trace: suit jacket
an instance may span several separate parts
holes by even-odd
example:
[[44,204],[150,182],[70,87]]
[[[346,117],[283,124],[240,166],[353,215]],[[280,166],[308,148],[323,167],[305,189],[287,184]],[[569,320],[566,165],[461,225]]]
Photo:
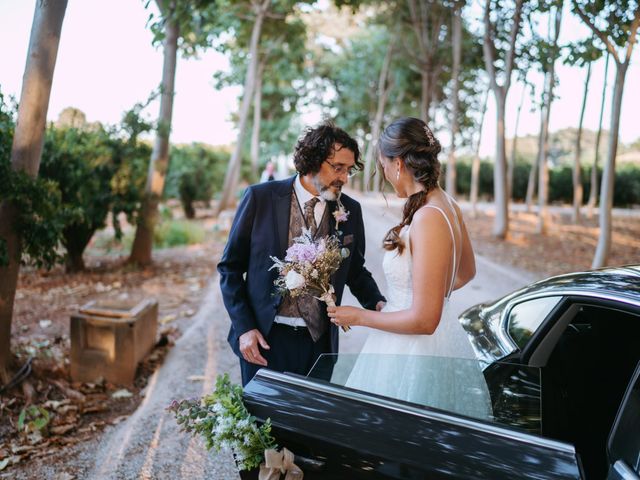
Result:
[[[258,184],[248,187],[236,213],[225,249],[217,268],[220,275],[220,284],[224,303],[231,320],[231,325],[228,340],[234,352],[240,357],[238,342],[239,335],[256,328],[267,338],[282,298],[275,291],[274,282],[278,274],[276,269],[269,270],[273,263],[269,256],[284,258],[288,244],[290,205],[295,177]],[[344,247],[349,249],[350,255],[343,260],[338,271],[334,274],[332,283],[336,293],[336,303],[340,305],[345,283],[362,306],[368,309],[375,309],[376,304],[384,299],[370,273],[364,266],[365,240],[361,208],[358,202],[343,194],[340,199],[349,214],[348,221],[340,223],[339,228],[343,233],[341,239]],[[338,353],[338,328],[331,323],[330,328],[332,353]],[[337,202],[327,202],[328,214],[332,213],[337,207]],[[335,222],[332,215],[330,235],[335,233]]]

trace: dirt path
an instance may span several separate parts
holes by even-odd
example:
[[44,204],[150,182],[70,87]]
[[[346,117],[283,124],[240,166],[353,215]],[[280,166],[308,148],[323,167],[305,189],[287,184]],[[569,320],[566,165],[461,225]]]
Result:
[[200,441],[180,432],[172,414],[164,410],[173,399],[198,397],[212,391],[218,373],[229,372],[233,382],[240,382],[239,369],[234,355],[227,346],[226,337],[228,318],[223,308],[216,276],[209,285],[202,305],[195,318],[193,324],[178,341],[162,367],[151,378],[144,400],[136,412],[127,420],[106,433],[95,456],[95,466],[86,474],[88,479],[230,479],[239,478],[230,455],[209,453]]

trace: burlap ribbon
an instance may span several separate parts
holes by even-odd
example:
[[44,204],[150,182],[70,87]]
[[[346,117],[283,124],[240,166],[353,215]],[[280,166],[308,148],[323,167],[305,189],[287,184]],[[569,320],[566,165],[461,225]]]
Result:
[[269,449],[264,452],[265,458],[265,462],[260,465],[259,480],[279,480],[282,473],[285,474],[285,480],[296,480],[303,479],[304,475],[302,470],[294,463],[294,454],[284,447],[280,452],[274,449]]

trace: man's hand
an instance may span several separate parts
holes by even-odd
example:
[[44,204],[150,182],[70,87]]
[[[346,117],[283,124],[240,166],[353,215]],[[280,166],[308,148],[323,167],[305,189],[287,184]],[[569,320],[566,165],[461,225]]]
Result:
[[260,354],[259,346],[269,351],[270,347],[258,329],[253,329],[246,332],[239,337],[239,348],[243,357],[247,362],[263,366],[267,366],[267,360]]
[[386,302],[381,300],[376,305],[376,311],[378,311],[378,312],[382,310],[386,304]]

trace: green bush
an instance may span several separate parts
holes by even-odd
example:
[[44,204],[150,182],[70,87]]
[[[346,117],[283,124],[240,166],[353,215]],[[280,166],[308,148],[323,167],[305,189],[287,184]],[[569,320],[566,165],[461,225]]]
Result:
[[[116,130],[95,129],[61,128],[50,126],[46,133],[40,172],[41,177],[55,181],[60,189],[63,202],[75,208],[80,214],[66,223],[63,232],[63,244],[67,251],[66,263],[68,271],[75,271],[84,269],[83,252],[96,231],[105,227],[108,214],[112,212],[115,220],[121,211],[132,217],[137,208],[141,198],[144,179],[144,165],[150,154],[148,146],[131,144],[130,139],[122,139]],[[120,226],[116,221],[114,226],[118,237],[122,235]]]
[[[24,172],[14,172],[11,167],[11,151],[15,127],[17,105],[7,105],[2,94],[0,92],[0,203],[6,201],[16,206],[14,221],[10,228],[17,233],[21,241],[21,258],[17,259],[23,263],[49,268],[62,259],[59,248],[61,242],[63,228],[66,222],[77,213],[62,202],[60,191],[56,183],[42,178],[32,178]],[[0,265],[7,265],[9,261],[6,239],[0,236]]]
[[205,237],[205,230],[199,225],[193,222],[187,221],[172,220],[160,223],[154,230],[154,246],[162,248],[169,247],[202,243]]
[[222,189],[227,166],[229,161],[229,153],[223,150],[215,149],[206,145],[194,143],[190,145],[172,147],[169,170],[167,176],[164,193],[165,198],[179,198],[187,218],[193,218],[195,213],[194,202],[203,202],[207,203],[211,200],[213,193]]

